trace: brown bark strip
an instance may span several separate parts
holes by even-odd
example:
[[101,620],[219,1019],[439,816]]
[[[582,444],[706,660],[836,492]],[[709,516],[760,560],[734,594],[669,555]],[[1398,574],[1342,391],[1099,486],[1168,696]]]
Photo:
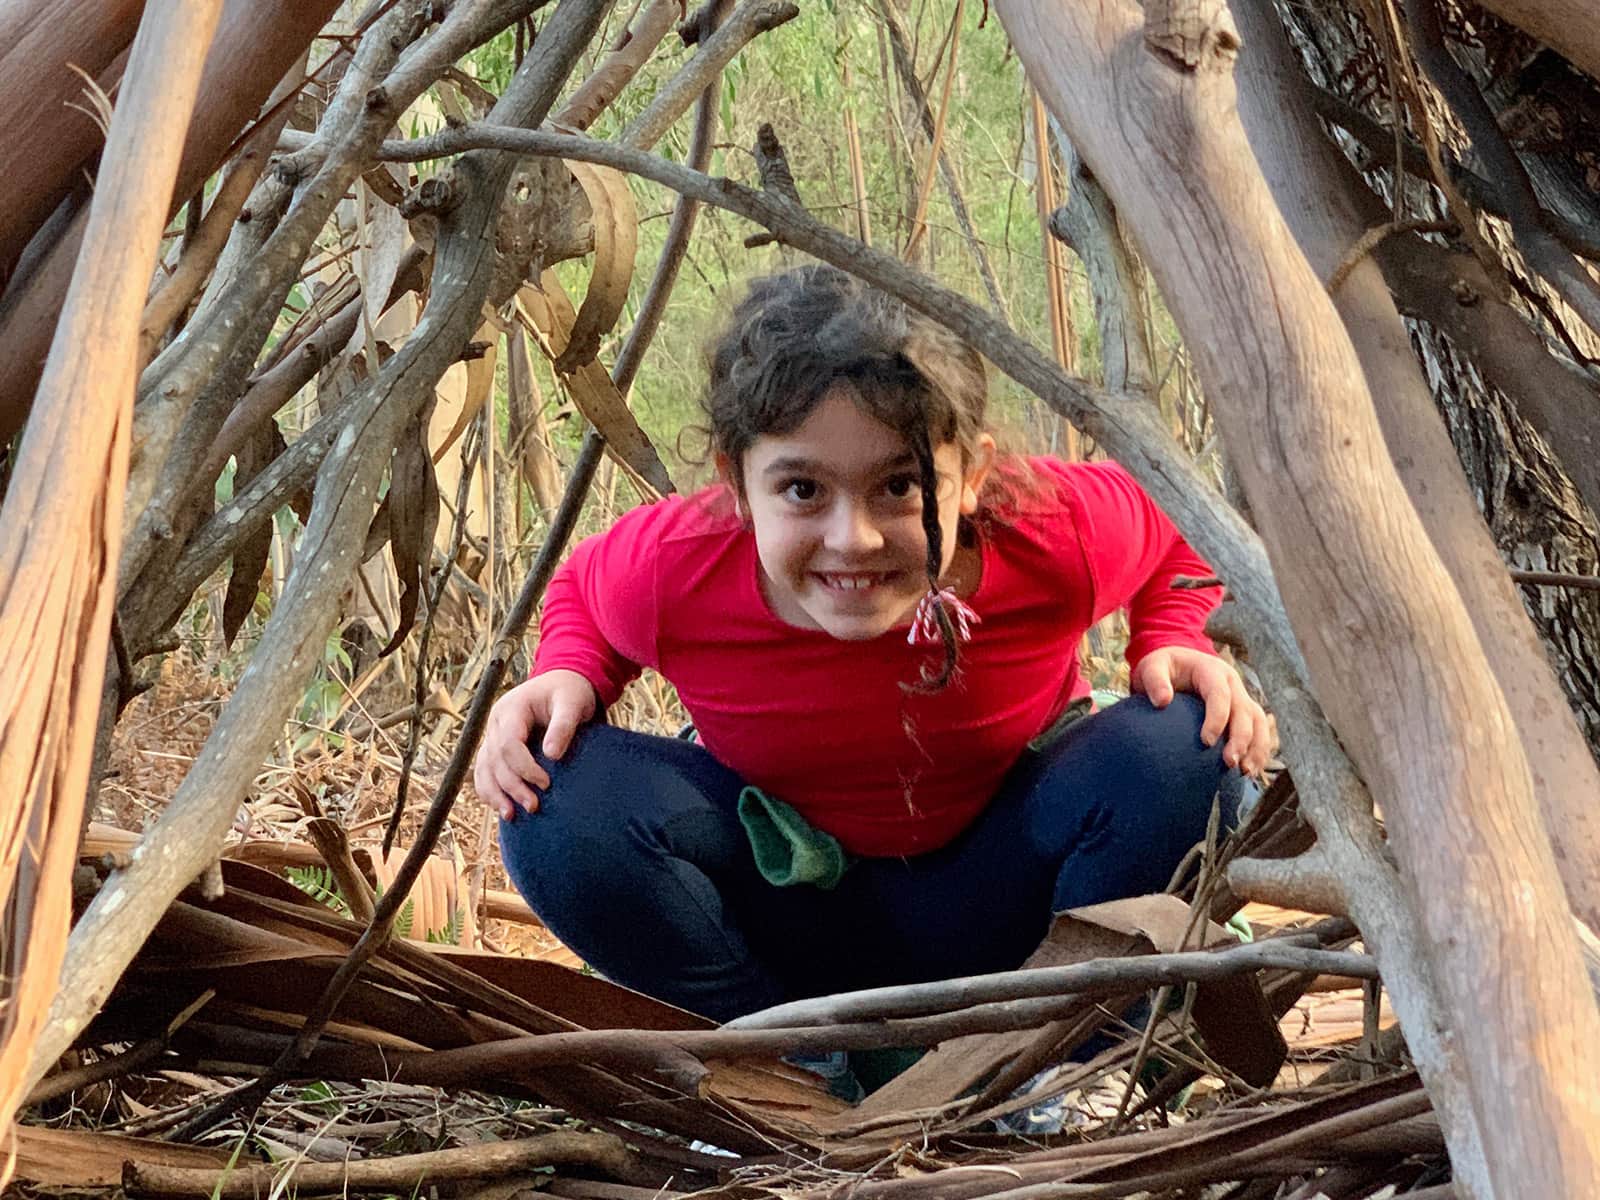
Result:
[[[1586,1194],[1600,1177],[1600,1104],[1584,1083],[1600,1071],[1600,1024],[1515,725],[1466,612],[1394,472],[1349,338],[1277,212],[1234,112],[1230,22],[1218,17],[1194,70],[1181,70],[1145,49],[1144,30],[1167,8],[1205,14],[1184,4],[1076,6],[1001,0],[996,7],[1027,69],[1136,234],[1196,362],[1276,563],[1318,696],[1384,808],[1418,926],[1414,946],[1373,939],[1386,969],[1414,951],[1442,987],[1436,1007],[1421,989],[1392,989],[1407,1030],[1440,1029],[1439,1054],[1419,1063],[1438,1107],[1466,1195]],[[1518,1114],[1507,1117],[1502,1088],[1518,1080]],[[1370,897],[1351,896],[1357,923],[1369,925]],[[1412,733],[1402,746],[1393,731],[1402,718]]]
[[[206,100],[196,108],[184,137],[182,157],[173,193],[159,197],[169,216],[198,189],[227,155],[240,128],[257,113],[261,105],[336,7],[336,0],[227,0],[199,92]],[[0,362],[0,440],[9,436],[23,421],[36,386],[81,237],[81,224],[66,232],[49,251],[37,274],[28,280],[24,293],[8,303],[1,337],[9,352]],[[95,11],[103,6],[72,4],[74,11]],[[38,98],[31,98],[24,107],[37,106]]]
[[94,79],[126,49],[138,27],[144,0],[109,0],[88,5],[77,0],[26,0],[9,6],[0,26],[0,111],[31,114],[28,120],[11,122],[0,142],[0,176],[10,183],[6,204],[0,212],[0,278],[7,277],[25,245],[73,185],[77,167],[102,144],[103,134],[92,118],[72,105],[83,104],[86,82],[79,70]]
[[637,73],[673,26],[681,11],[678,0],[652,0],[629,23],[622,42],[579,87],[551,120],[554,125],[586,130]]
[[[245,202],[265,168],[281,131],[286,125],[292,109],[283,103],[280,110],[251,133],[232,160],[193,234],[186,232],[182,253],[171,275],[161,281],[147,301],[141,324],[138,364],[141,371],[153,356],[167,329],[199,292],[225,246],[234,220],[241,215]],[[306,59],[304,53],[266,103],[270,105],[287,97],[301,82]],[[191,203],[191,214],[195,213],[201,197],[199,192]]]
[[957,0],[950,28],[950,52],[940,102],[930,137],[929,154],[917,195],[908,240],[902,255],[909,261],[915,261],[919,243],[926,230],[926,216],[937,165],[943,156],[944,138],[953,83],[957,68],[962,18],[964,14],[964,0]]
[[152,5],[134,45],[87,222],[83,250],[41,384],[39,410],[25,433],[0,519],[0,654],[20,668],[0,706],[0,848],[0,894],[9,898],[5,950],[4,1042],[0,1054],[0,1128],[8,1128],[18,1102],[51,1063],[32,1056],[63,957],[70,913],[69,875],[74,862],[107,656],[123,486],[125,481],[138,323],[177,168],[181,133],[189,120],[221,0],[170,0]]
[[[953,167],[947,155],[941,153],[936,157],[952,209],[995,311],[1008,326],[1011,320],[1008,307],[987,253],[973,226]],[[933,141],[935,129],[934,115],[918,78],[904,26],[892,5],[881,0],[876,6],[882,29],[887,32],[897,74],[919,116],[924,135]],[[887,72],[884,87],[890,88]]]

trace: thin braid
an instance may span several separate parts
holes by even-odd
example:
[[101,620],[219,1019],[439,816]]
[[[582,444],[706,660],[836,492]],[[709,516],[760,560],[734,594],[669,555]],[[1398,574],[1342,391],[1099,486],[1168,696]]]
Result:
[[930,590],[933,595],[933,610],[944,651],[942,667],[936,677],[925,671],[921,682],[911,690],[930,693],[940,691],[950,683],[957,665],[958,640],[951,618],[938,594],[943,555],[937,491],[938,483],[925,411],[919,407],[919,415],[909,439],[919,470],[921,497],[921,518],[927,544],[926,573]]

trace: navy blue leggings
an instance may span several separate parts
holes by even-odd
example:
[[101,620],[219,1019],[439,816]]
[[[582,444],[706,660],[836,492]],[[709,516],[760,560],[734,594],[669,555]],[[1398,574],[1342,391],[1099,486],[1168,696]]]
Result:
[[836,890],[770,886],[759,875],[735,806],[745,782],[696,744],[598,725],[585,727],[563,761],[544,762],[552,781],[538,813],[500,823],[504,864],[517,888],[556,935],[602,974],[624,985],[719,1020],[802,996],[1015,968],[1038,945],[1054,911],[1163,890],[1186,852],[1204,837],[1214,795],[1223,794],[1223,822],[1233,825],[1240,780],[1198,736],[1204,708],[1194,696],[1180,695],[1163,711],[1136,696],[1080,721],[1042,752],[1025,751],[979,819],[951,844],[917,857],[863,859],[853,864]]

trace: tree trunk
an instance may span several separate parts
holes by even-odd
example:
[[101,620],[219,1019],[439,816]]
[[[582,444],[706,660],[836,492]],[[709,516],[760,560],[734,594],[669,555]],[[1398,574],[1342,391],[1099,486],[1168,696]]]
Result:
[[[1400,316],[1379,270],[1369,259],[1354,266],[1333,298],[1360,360],[1386,441],[1398,451],[1393,465],[1458,590],[1513,715],[1530,763],[1541,813],[1560,850],[1557,857],[1570,904],[1591,927],[1600,930],[1600,808],[1600,772],[1545,657],[1544,650],[1473,499]],[[1235,0],[1234,9],[1244,44],[1238,71],[1240,115],[1263,173],[1313,270],[1326,279],[1367,229],[1388,219],[1382,204],[1323,134],[1303,92],[1303,77],[1270,0]]]
[[28,119],[9,122],[0,143],[0,176],[9,182],[6,204],[0,207],[0,280],[7,280],[24,247],[77,182],[78,168],[99,151],[106,134],[96,121],[92,82],[127,49],[137,28],[145,0],[16,0],[0,23],[0,46],[7,47],[0,59],[0,111],[29,115]]
[[0,883],[9,914],[19,919],[4,951],[4,1043],[0,1050],[0,1128],[8,1128],[17,1104],[52,1060],[34,1058],[34,1041],[55,991],[70,919],[70,888],[108,652],[123,490],[126,480],[138,327],[181,147],[221,0],[169,0],[152,5],[131,52],[128,76],[112,119],[99,184],[86,224],[83,251],[41,382],[38,413],[23,438],[0,522],[0,654],[16,666],[0,716],[0,805],[8,853]]
[[[221,164],[234,140],[337,7],[337,0],[228,0],[207,62],[199,93],[205,98],[183,140],[181,165],[171,191],[162,198],[169,218]],[[0,318],[0,339],[8,351],[0,363],[0,442],[10,437],[24,422],[83,234],[79,221],[48,252],[20,294],[7,294]],[[9,149],[16,131],[34,128],[28,121],[10,126],[0,146]],[[75,11],[107,9],[103,0],[71,6]],[[32,178],[32,160],[23,170],[6,173],[5,178]],[[69,178],[81,161],[81,156],[66,169]],[[71,111],[67,115],[88,124],[88,118]],[[37,107],[41,101],[34,95],[25,107]],[[76,87],[82,89],[82,80],[72,75]]]
[[[1600,1068],[1600,1024],[1515,725],[1467,613],[1390,463],[1358,360],[1338,316],[1280,218],[1235,114],[1232,66],[1239,39],[1227,8],[1214,0],[1150,0],[1143,15],[1130,3],[1044,5],[1001,0],[996,8],[1032,79],[1115,202],[1171,306],[1257,515],[1319,699],[1384,809],[1417,924],[1407,933],[1358,892],[1351,903],[1389,978],[1402,1021],[1425,1047],[1417,1056],[1455,1156],[1458,1187],[1466,1196],[1586,1195],[1600,1184],[1600,1106],[1585,1082]],[[1505,1113],[1504,1098],[1515,1080],[1516,1114]],[[1426,974],[1439,984],[1430,997],[1420,981]]]

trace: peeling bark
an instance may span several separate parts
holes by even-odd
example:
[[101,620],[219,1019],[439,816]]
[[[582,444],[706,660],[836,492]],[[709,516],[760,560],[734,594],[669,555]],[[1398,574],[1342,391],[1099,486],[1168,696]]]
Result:
[[16,941],[8,937],[4,955],[4,1041],[0,1051],[0,1128],[8,1127],[17,1104],[56,1056],[34,1054],[34,1041],[55,988],[70,915],[70,873],[75,859],[108,650],[139,321],[178,163],[180,132],[189,121],[221,0],[170,0],[152,5],[131,52],[128,77],[113,116],[98,188],[86,222],[84,247],[41,384],[38,410],[24,436],[0,521],[0,651],[16,668],[0,716],[0,814],[5,814],[3,888]]

